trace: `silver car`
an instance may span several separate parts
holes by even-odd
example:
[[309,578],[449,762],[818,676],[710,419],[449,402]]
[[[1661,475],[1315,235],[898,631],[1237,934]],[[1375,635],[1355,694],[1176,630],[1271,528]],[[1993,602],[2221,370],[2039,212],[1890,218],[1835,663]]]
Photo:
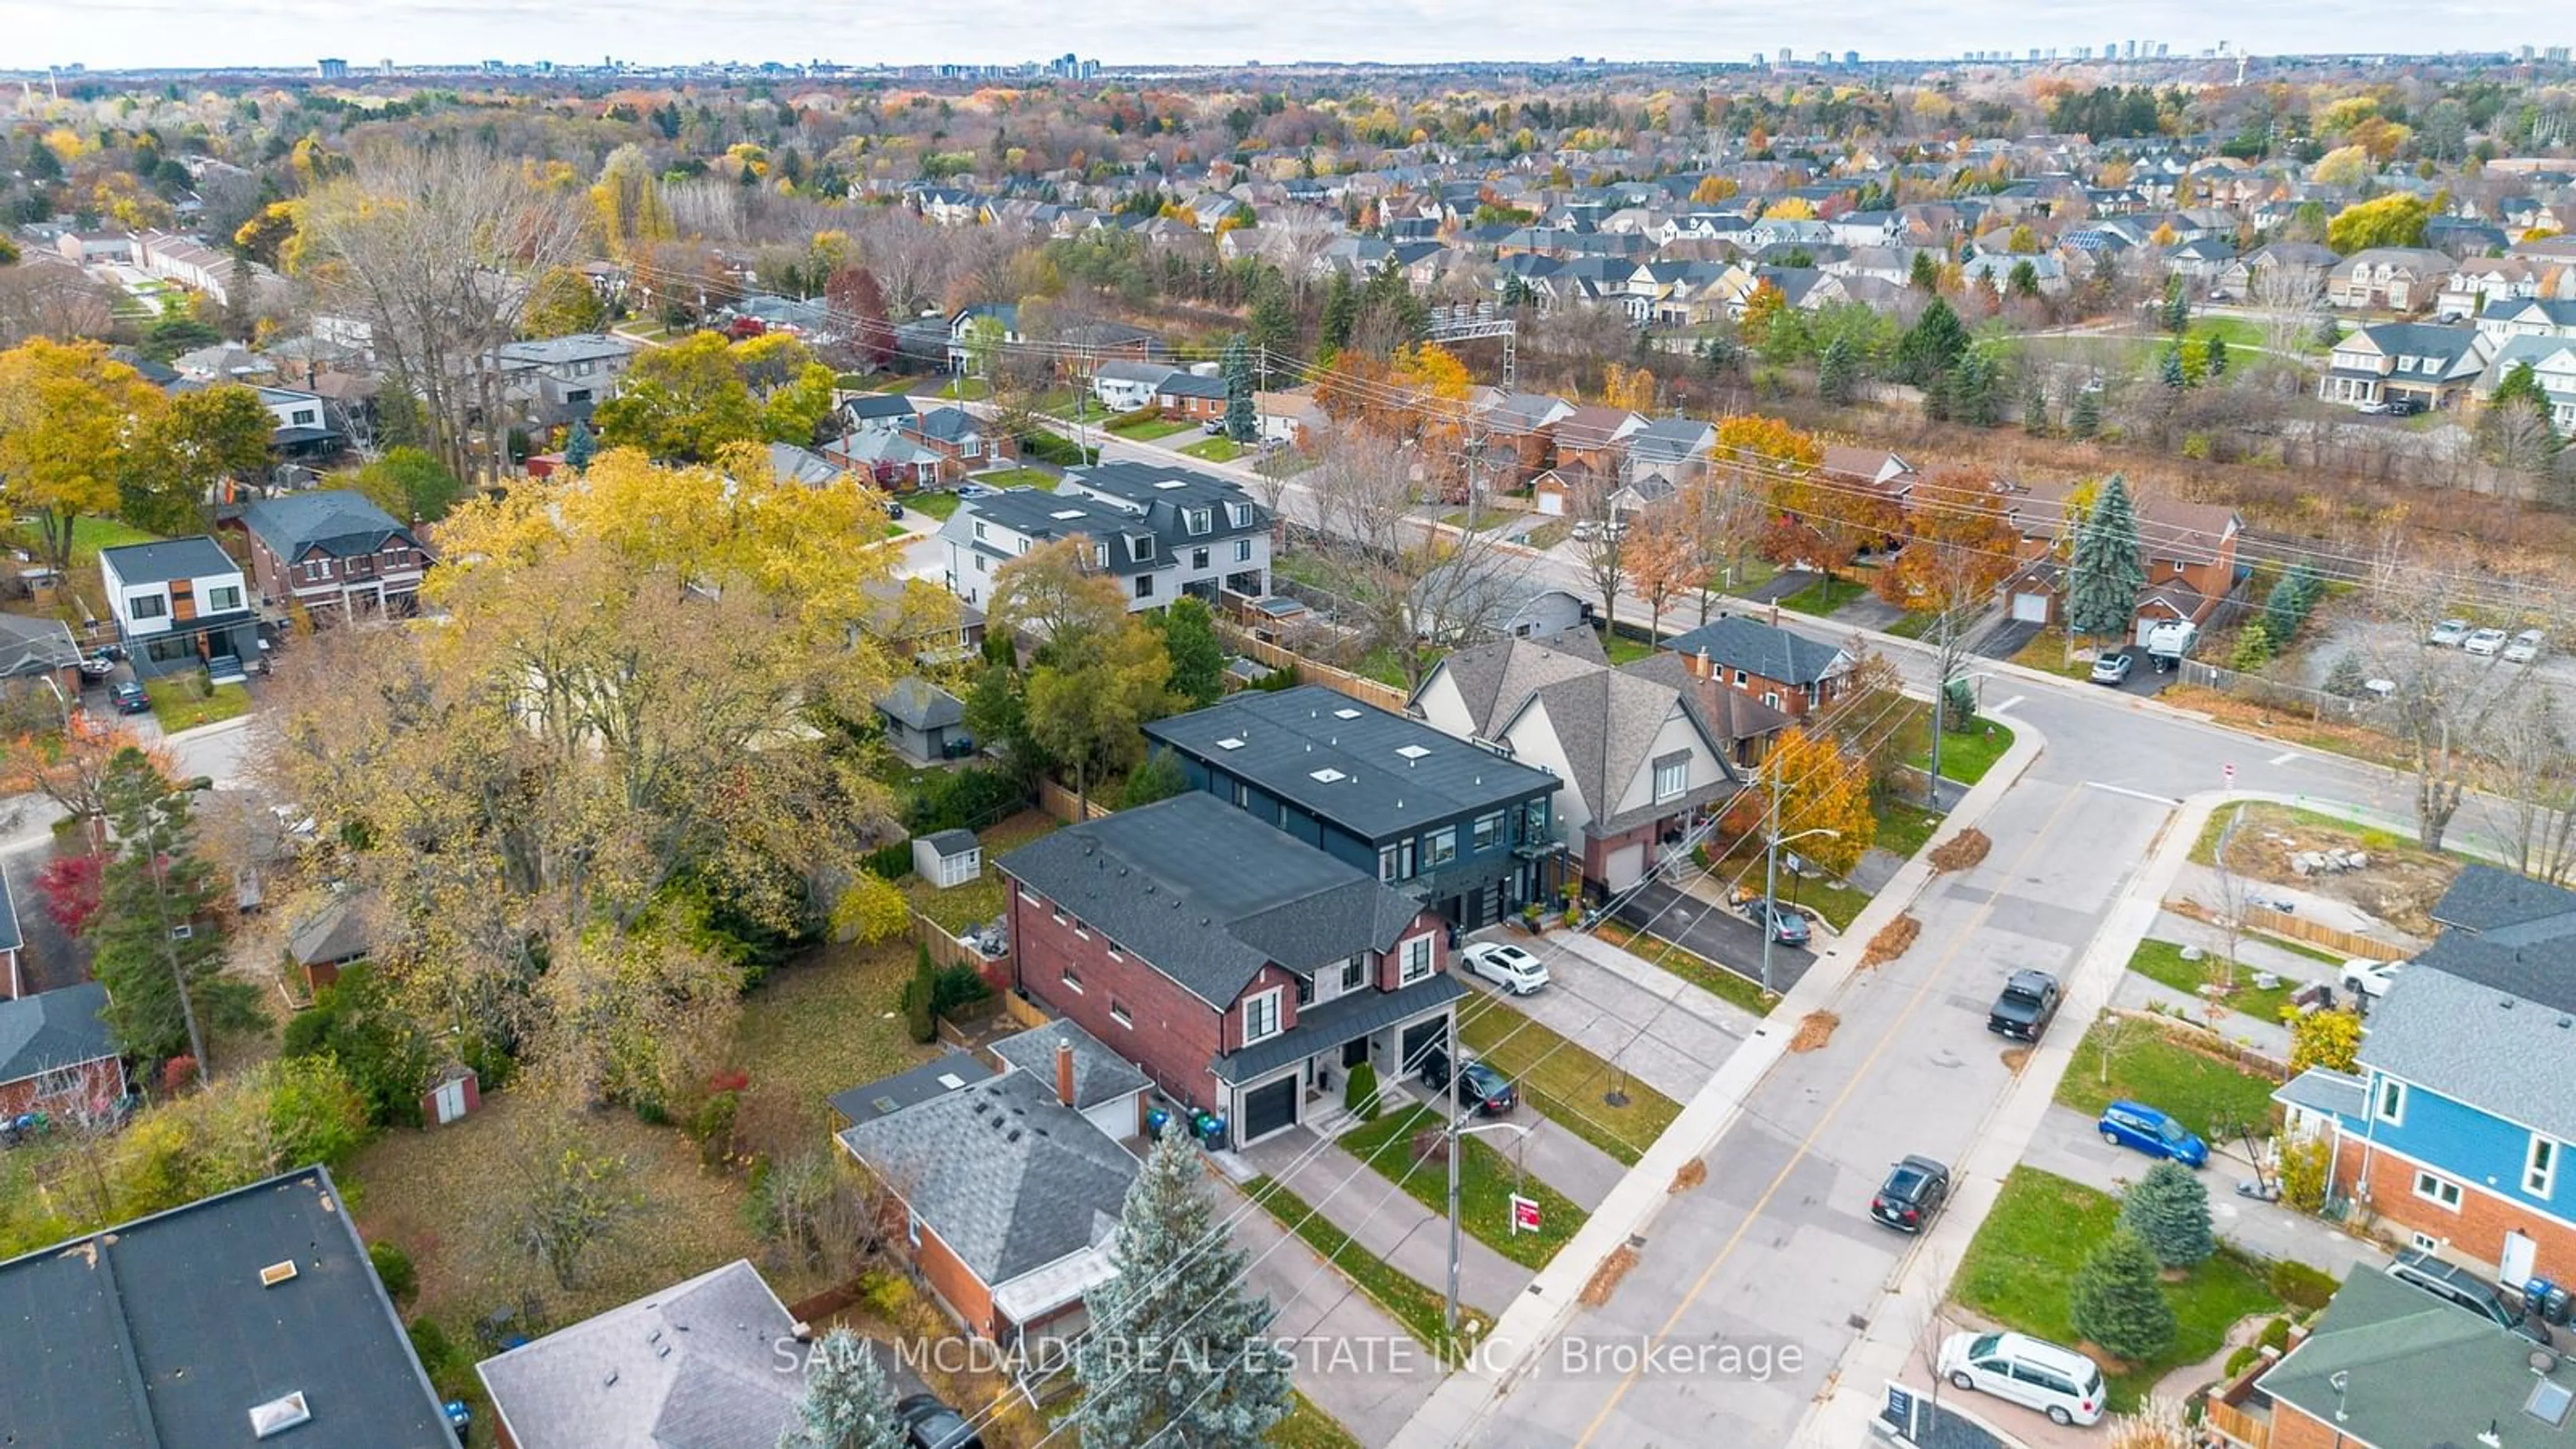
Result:
[[2426,642],[2432,645],[2446,647],[2458,647],[2470,634],[2472,627],[2466,619],[2451,618],[2439,621],[2430,632]]
[[2508,638],[2504,630],[2490,627],[2477,629],[2468,635],[2462,646],[2467,654],[2488,658],[2497,655],[2503,648]]
[[2545,636],[2542,630],[2536,628],[2523,630],[2504,646],[2501,656],[2505,662],[2527,664],[2535,661],[2542,650],[2545,642]]

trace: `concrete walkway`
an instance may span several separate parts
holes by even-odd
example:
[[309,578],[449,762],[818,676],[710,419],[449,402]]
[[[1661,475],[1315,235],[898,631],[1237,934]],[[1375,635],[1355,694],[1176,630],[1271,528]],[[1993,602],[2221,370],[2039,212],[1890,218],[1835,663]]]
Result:
[[[1241,1156],[1323,1213],[1358,1244],[1434,1292],[1444,1291],[1447,1271],[1446,1218],[1423,1205],[1375,1167],[1334,1145],[1317,1149],[1313,1134],[1299,1127],[1244,1150]],[[1496,1316],[1510,1305],[1533,1275],[1468,1234],[1461,1234],[1460,1297],[1462,1302]],[[1402,1174],[1409,1145],[1401,1141],[1390,1144],[1379,1164]],[[1445,1181],[1445,1165],[1426,1161],[1410,1169],[1433,1182]]]
[[[1343,1274],[1280,1224],[1270,1211],[1237,1197],[1227,1204],[1235,1213],[1234,1241],[1254,1255],[1246,1275],[1251,1292],[1267,1297],[1278,1313],[1268,1331],[1273,1340],[1298,1344],[1297,1388],[1363,1443],[1383,1443],[1400,1429],[1429,1397],[1444,1375],[1429,1349],[1357,1289]],[[1337,1346],[1349,1349],[1349,1356],[1323,1350]]]
[[2113,995],[2112,1004],[2133,1010],[2156,1009],[2196,1024],[2209,1026],[2231,1040],[2241,1041],[2277,1061],[2287,1062],[2290,1049],[2290,1035],[2284,1024],[2264,1021],[2234,1010],[2223,1011],[2213,1023],[2205,999],[2134,972],[2125,972]]
[[[2291,914],[2334,929],[2391,943],[2412,954],[2429,943],[2400,930],[2359,908],[2340,899],[2288,885],[2240,880],[2238,890],[2248,905],[2289,906]],[[2216,911],[2225,894],[2216,871],[2212,868],[2187,861],[2180,867],[2171,895]]]
[[[2233,953],[2241,968],[2266,972],[2295,981],[2336,984],[2341,967],[2249,932],[2239,932]],[[2196,918],[2166,911],[2159,914],[2150,930],[2150,938],[2194,946],[2213,953],[2222,953],[2228,948],[2225,930]]]

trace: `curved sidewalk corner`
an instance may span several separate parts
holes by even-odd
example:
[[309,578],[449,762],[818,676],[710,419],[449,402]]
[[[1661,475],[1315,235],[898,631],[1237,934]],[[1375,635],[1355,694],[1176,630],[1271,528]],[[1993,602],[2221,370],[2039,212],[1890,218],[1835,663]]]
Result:
[[[1792,1443],[1803,1449],[1852,1449],[1869,1441],[1869,1424],[1883,1401],[1886,1382],[1904,1380],[1924,1325],[1931,1322],[1947,1296],[1947,1280],[1994,1206],[2007,1173],[2026,1155],[2084,1032],[2062,1030],[2049,1033],[1986,1117],[1957,1173],[1958,1191],[1930,1233],[1918,1238],[1868,1317],[1869,1326],[1847,1349],[1833,1375],[1831,1393],[1812,1408]],[[2212,791],[2187,797],[2167,823],[2152,855],[2131,880],[2070,972],[2060,1020],[2089,1025],[2111,1000],[2138,944],[2147,934],[2211,814],[2230,803],[2278,798],[2259,792]]]
[[1594,1212],[1576,1236],[1501,1316],[1469,1365],[1449,1377],[1390,1443],[1391,1449],[1443,1449],[1473,1440],[1577,1309],[1580,1293],[1602,1262],[1628,1239],[1646,1233],[1657,1213],[1676,1200],[1667,1189],[1685,1164],[1708,1153],[1738,1119],[1743,1101],[1783,1055],[1799,1020],[1831,1002],[1849,982],[1870,938],[1910,907],[1935,876],[1928,859],[1931,851],[1980,821],[2047,747],[2038,729],[2015,719],[2015,740],[1926,843],[1898,872],[1697,1094]]

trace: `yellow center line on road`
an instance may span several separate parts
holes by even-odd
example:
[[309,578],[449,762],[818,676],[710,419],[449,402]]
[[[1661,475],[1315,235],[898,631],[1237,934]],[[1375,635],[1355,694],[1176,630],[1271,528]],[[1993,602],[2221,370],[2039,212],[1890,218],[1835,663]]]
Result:
[[[1684,1314],[1690,1310],[1769,1204],[1899,1035],[1943,976],[1952,959],[1978,931],[2003,897],[1997,889],[1977,911],[1969,927],[1959,933],[1853,1073],[1812,1128],[1800,1139],[1791,1155],[1654,1335],[1655,1348],[1667,1341]],[[1576,1449],[1589,1445],[1642,1374],[1648,1355],[1640,1355],[1638,1366],[1630,1368],[1576,1441]],[[2037,853],[2066,811],[2086,794],[2080,787],[2068,787],[2064,797],[2003,874],[2014,875]]]

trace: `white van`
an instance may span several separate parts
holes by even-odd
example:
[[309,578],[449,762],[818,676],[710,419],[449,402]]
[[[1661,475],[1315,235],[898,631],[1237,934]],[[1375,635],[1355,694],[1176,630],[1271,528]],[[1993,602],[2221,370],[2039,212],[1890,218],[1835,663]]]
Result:
[[1949,1336],[1941,1346],[1936,1369],[1959,1389],[1985,1392],[2042,1412],[2053,1422],[2063,1426],[2092,1425],[2103,1417],[2107,1391],[2098,1365],[2081,1354],[2020,1333],[1961,1333]]

